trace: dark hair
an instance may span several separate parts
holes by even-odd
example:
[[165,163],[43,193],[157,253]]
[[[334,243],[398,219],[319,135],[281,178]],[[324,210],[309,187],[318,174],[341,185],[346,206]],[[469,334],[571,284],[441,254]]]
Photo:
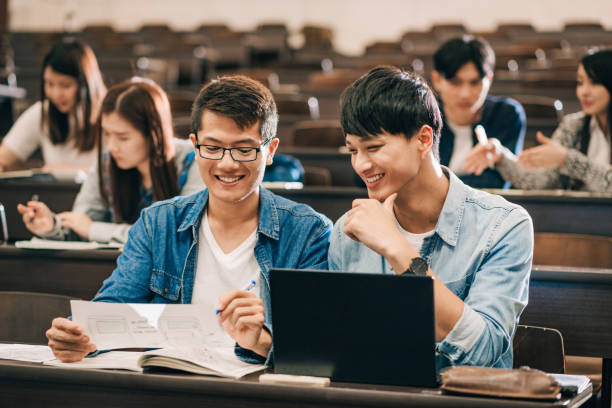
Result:
[[[102,146],[102,118],[104,114],[117,113],[144,136],[149,152],[149,158],[154,202],[176,196],[179,192],[176,168],[174,161],[174,149],[172,119],[169,101],[164,91],[150,79],[133,78],[110,87],[103,101],[98,121],[100,132],[98,139],[98,173],[101,195],[106,202],[111,202],[115,213],[115,221],[131,223],[135,222],[139,214],[141,176],[136,168],[123,170],[119,168],[111,155],[109,162],[103,161]],[[110,192],[108,184],[104,179],[106,175],[110,180]]]
[[390,66],[382,66],[373,69],[352,84],[344,91],[341,101],[341,123],[344,133],[366,138],[379,134],[385,131],[391,134],[402,134],[409,139],[424,125],[430,126],[433,131],[433,142],[432,151],[435,157],[439,159],[439,142],[442,123],[440,111],[434,95],[424,79],[413,73]]
[[[595,48],[585,55],[580,62],[589,78],[593,83],[603,85],[611,96],[612,94],[612,49],[596,50]],[[581,130],[580,141],[580,149],[582,153],[586,154],[590,140],[590,123],[591,115],[586,116]],[[608,133],[612,128],[612,103],[608,104],[607,121]]]
[[220,77],[203,86],[193,104],[191,117],[192,125],[192,131],[196,136],[202,125],[202,117],[205,110],[210,111],[228,117],[233,120],[240,129],[245,129],[259,122],[259,131],[262,138],[267,139],[276,136],[278,120],[277,108],[271,93],[264,85],[257,81],[242,75]]
[[[66,39],[56,43],[44,57],[41,73],[41,101],[43,105],[41,121],[42,125],[48,129],[51,142],[55,144],[65,143],[69,136],[73,138],[75,147],[81,152],[90,151],[95,147],[96,132],[93,126],[96,120],[100,103],[106,91],[95,55],[89,46],[79,41],[72,39]],[[44,103],[46,99],[44,80],[44,73],[47,66],[57,73],[70,76],[76,79],[78,84],[74,113],[72,113],[75,125],[74,129],[70,129],[69,122],[69,115],[58,110],[52,102],[46,108]]]
[[463,35],[465,36],[450,39],[440,46],[433,56],[434,70],[444,75],[447,80],[453,78],[464,65],[470,62],[474,64],[479,73],[481,78],[494,72],[495,62],[495,55],[493,50],[486,40],[470,35]]

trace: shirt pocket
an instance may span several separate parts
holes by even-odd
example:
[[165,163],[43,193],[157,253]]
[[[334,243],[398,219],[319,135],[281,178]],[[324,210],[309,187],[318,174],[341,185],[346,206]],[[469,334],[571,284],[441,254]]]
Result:
[[182,284],[182,280],[158,270],[153,269],[152,272],[150,284],[150,290],[162,297],[171,301],[177,301],[179,297]]

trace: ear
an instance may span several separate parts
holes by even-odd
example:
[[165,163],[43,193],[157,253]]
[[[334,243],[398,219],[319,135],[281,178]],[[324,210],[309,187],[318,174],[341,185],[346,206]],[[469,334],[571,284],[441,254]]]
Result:
[[273,157],[278,147],[279,143],[279,139],[277,138],[273,138],[267,145],[268,154],[266,160],[266,165],[271,165],[273,161]]
[[431,73],[431,77],[433,86],[436,91],[440,90],[439,89],[439,86],[442,78],[441,74],[438,71],[434,70]]
[[189,138],[192,143],[195,149],[196,147],[196,137],[194,133],[190,133],[189,136]]
[[430,152],[433,145],[433,129],[427,125],[423,125],[417,132],[416,136],[418,144],[418,148],[421,158],[424,158],[427,153]]

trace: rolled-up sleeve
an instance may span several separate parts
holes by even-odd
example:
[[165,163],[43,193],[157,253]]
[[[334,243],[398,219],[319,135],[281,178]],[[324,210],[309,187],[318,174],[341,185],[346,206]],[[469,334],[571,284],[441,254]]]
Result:
[[520,314],[527,305],[529,281],[533,252],[533,228],[531,220],[525,210],[515,207],[500,223],[492,235],[489,249],[480,267],[475,274],[467,296],[464,301],[464,309],[460,318],[448,335],[438,344],[437,351],[449,359],[452,364],[501,367],[511,368],[512,358],[501,359],[512,354],[505,353],[512,347],[512,339]]

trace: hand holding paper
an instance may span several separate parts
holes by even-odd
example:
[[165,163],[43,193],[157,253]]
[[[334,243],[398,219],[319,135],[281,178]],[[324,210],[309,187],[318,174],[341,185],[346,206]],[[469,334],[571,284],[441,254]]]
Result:
[[82,360],[89,353],[96,351],[96,345],[91,343],[90,337],[86,335],[80,325],[65,318],[57,318],[53,320],[51,329],[47,330],[46,335],[49,341],[48,344],[56,358],[63,362],[73,362]]

